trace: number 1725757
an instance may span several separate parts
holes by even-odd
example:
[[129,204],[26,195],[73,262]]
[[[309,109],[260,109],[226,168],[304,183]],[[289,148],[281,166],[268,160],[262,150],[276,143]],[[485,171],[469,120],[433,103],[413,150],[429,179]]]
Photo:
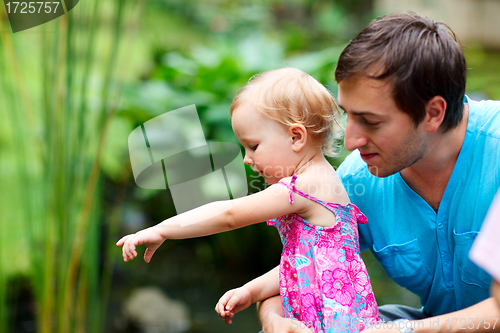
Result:
[[10,15],[10,13],[27,13],[25,14],[32,13],[55,13],[60,3],[58,2],[7,2],[6,5],[7,11]]
[[457,328],[462,329],[472,329],[476,328],[477,329],[481,328],[488,329],[495,329],[498,319],[499,318],[470,318],[467,320],[464,318],[453,318],[450,320],[449,318],[445,320],[448,329],[453,328],[453,329]]

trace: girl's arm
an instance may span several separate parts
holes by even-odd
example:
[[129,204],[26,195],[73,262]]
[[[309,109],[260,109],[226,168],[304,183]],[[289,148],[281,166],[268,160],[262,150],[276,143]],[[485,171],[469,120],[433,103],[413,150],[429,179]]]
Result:
[[274,296],[262,302],[258,308],[259,317],[264,332],[269,333],[314,333],[306,325],[296,319],[284,318],[282,304],[279,296]]
[[127,261],[137,257],[135,246],[145,244],[147,248],[144,257],[145,262],[149,262],[156,249],[167,239],[179,239],[199,237],[235,229],[267,220],[304,209],[306,200],[294,200],[293,204],[289,204],[289,192],[285,186],[277,184],[270,186],[264,190],[246,197],[233,200],[214,202],[170,218],[154,226],[124,237],[117,242],[117,246],[123,246],[122,251],[124,260]]
[[215,311],[223,318],[226,323],[231,324],[232,322],[231,318],[238,312],[246,308],[253,303],[259,302],[272,296],[279,295],[279,267],[277,267],[267,273],[251,281],[239,288],[228,291],[222,296],[215,307]]

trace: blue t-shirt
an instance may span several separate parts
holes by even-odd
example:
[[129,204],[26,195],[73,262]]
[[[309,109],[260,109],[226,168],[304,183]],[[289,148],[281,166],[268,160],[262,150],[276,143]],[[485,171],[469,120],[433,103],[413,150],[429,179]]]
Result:
[[352,201],[368,217],[368,224],[359,225],[361,250],[370,249],[392,279],[402,286],[420,296],[425,312],[433,316],[458,310],[472,305],[489,297],[490,276],[471,261],[468,254],[473,241],[479,231],[487,211],[500,184],[500,101],[488,101],[476,102],[469,100],[469,114],[467,130],[463,145],[442,199],[437,213],[417,194],[406,183],[398,173],[381,179],[370,174],[365,163],[361,158],[357,150],[348,156],[338,169],[338,173]]

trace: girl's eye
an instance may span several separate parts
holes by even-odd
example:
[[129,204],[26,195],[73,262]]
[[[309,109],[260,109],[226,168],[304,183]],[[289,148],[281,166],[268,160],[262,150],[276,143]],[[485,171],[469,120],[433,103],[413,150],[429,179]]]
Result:
[[254,151],[257,149],[258,145],[259,144],[252,146],[249,148]]

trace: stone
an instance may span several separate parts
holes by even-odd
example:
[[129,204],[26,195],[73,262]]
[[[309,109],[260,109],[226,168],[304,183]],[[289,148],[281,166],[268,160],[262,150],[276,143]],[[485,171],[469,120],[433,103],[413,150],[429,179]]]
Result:
[[151,286],[139,288],[134,290],[126,301],[124,307],[124,313],[127,321],[132,323],[143,332],[148,333],[179,333],[188,331],[190,329],[189,310],[187,306],[181,301],[171,299],[158,287]]

